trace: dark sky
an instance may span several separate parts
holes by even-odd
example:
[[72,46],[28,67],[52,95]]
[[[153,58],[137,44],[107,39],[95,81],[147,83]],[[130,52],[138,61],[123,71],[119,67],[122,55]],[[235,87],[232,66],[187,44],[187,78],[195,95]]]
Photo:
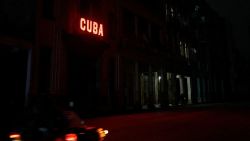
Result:
[[235,45],[239,50],[241,54],[245,57],[250,58],[250,35],[249,31],[250,21],[250,0],[206,0],[214,10],[218,12],[222,17],[226,18],[226,20],[232,24],[233,37],[234,39]]

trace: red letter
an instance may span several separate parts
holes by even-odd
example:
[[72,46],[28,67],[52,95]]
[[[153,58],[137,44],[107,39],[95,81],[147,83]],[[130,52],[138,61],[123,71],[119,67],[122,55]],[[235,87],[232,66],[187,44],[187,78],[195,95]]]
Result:
[[87,30],[86,29],[86,20],[83,18],[81,18],[80,21],[80,29],[83,31]]
[[103,36],[103,25],[101,24],[100,23],[98,35]]
[[92,21],[88,20],[87,21],[87,31],[91,33],[92,31]]
[[98,23],[97,22],[93,22],[93,34],[97,34],[98,32]]

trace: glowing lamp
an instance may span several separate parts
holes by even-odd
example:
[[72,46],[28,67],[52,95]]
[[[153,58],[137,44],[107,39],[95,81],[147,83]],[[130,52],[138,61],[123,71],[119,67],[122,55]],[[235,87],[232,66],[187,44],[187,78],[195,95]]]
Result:
[[18,133],[13,133],[9,135],[9,138],[13,141],[21,141],[21,135]]

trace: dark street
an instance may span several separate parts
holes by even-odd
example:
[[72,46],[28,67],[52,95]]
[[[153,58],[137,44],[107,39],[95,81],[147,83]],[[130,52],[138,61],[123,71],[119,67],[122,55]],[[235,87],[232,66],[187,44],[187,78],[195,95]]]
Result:
[[89,119],[85,120],[87,125],[93,125],[105,128],[109,130],[109,134],[106,139],[106,141],[174,141],[248,141],[250,133],[250,113],[249,108],[242,108],[241,106],[217,105],[215,106],[205,107],[201,108],[197,107],[176,109],[172,109],[167,111],[156,112],[152,112],[136,114],[121,115]]
[[[0,103],[1,114],[0,141],[11,138],[15,141],[33,141],[62,138],[68,141],[89,141],[91,137],[97,140],[106,134],[99,126],[110,131],[105,141],[250,141],[250,77],[250,0],[137,0],[0,0],[0,92],[1,96]],[[82,117],[87,126],[83,128],[71,128],[82,126]],[[241,101],[249,102],[245,105]],[[95,128],[86,128],[93,125]]]

